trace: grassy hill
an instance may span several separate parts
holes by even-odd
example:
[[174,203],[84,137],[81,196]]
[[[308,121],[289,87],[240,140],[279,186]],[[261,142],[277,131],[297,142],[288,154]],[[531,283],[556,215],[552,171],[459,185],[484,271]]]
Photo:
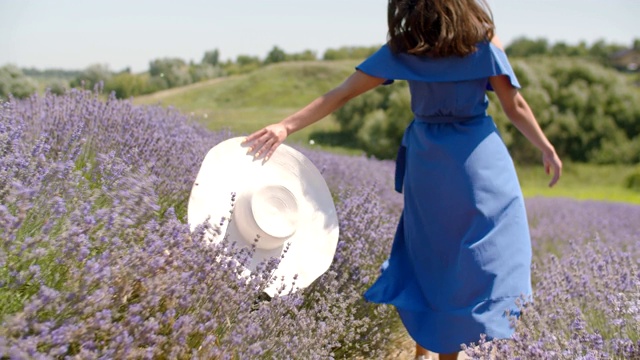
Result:
[[[212,130],[229,129],[238,134],[247,134],[267,124],[280,120],[340,83],[353,71],[358,61],[315,61],[311,62],[295,62],[274,64],[244,75],[215,79],[139,97],[133,100],[138,104],[159,104],[165,106],[173,106],[193,116]],[[563,176],[559,184],[551,189],[547,187],[548,179],[541,166],[519,167],[518,171],[525,196],[559,196],[575,198],[630,202],[640,204],[640,192],[623,188],[624,179],[635,170],[631,166],[619,165],[600,166],[585,164],[572,164],[566,163]],[[331,116],[292,135],[287,142],[309,145],[311,139],[318,139],[323,132],[325,136],[312,147],[347,154],[361,154],[360,150],[344,146],[326,145],[332,142],[344,143],[343,139],[326,139],[326,134],[336,133],[339,129],[337,122]]]
[[[215,130],[227,128],[238,133],[250,133],[269,123],[277,121],[297,110],[340,83],[353,72],[357,61],[314,61],[304,62],[276,63],[248,74],[211,80],[179,88],[172,89],[136,98],[134,102],[138,104],[160,104],[164,106],[173,106],[187,113],[191,113],[209,128]],[[310,137],[314,132],[337,131],[339,126],[331,116],[323,121],[290,136],[290,142],[309,143]],[[353,149],[334,147],[336,151],[349,153],[360,152]]]

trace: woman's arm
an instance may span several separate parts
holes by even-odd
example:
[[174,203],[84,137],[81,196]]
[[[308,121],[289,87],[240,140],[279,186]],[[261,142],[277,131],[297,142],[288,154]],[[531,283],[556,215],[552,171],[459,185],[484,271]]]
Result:
[[325,117],[344,105],[351,99],[383,83],[385,79],[374,77],[366,74],[360,71],[356,71],[340,85],[319,97],[297,112],[277,123],[269,125],[251,134],[245,139],[244,143],[249,145],[249,152],[255,152],[256,157],[264,155],[266,161],[272,155],[275,150],[286,138],[290,134],[316,122]]
[[518,130],[534,145],[543,153],[543,164],[548,175],[553,170],[553,177],[548,186],[552,186],[557,182],[561,174],[562,168],[562,163],[553,147],[544,134],[536,120],[534,115],[523,97],[511,84],[508,77],[504,75],[490,77],[489,80],[499,100],[506,115]]

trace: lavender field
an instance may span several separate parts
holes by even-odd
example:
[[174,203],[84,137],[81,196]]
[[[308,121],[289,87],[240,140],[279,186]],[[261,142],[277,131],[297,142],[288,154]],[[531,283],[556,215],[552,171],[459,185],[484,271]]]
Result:
[[[401,196],[392,191],[393,162],[300,149],[322,170],[336,202],[341,232],[338,250],[330,270],[304,291],[278,296],[268,303],[255,301],[268,280],[269,263],[247,282],[238,280],[238,264],[213,260],[233,250],[233,246],[204,246],[199,229],[191,234],[185,221],[188,193],[207,150],[233,134],[209,131],[178,111],[159,107],[143,107],[112,98],[103,100],[93,92],[73,90],[62,96],[47,95],[5,102],[0,106],[0,358],[15,359],[333,359],[387,359],[401,329],[393,308],[365,303],[360,295],[374,279],[388,252],[402,204]],[[534,251],[533,277],[534,301],[525,305],[513,339],[476,344],[465,351],[471,358],[528,359],[640,359],[640,206],[549,198],[527,199]],[[220,169],[221,177],[234,169]]]

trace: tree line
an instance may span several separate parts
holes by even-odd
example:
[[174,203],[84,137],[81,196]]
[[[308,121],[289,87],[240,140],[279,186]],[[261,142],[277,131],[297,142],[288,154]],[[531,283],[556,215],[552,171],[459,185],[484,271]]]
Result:
[[631,49],[640,50],[640,38],[632,41],[631,47],[622,44],[608,43],[603,40],[598,40],[591,44],[582,41],[575,45],[571,45],[561,41],[550,43],[546,38],[530,39],[525,37],[515,38],[506,48],[505,51],[509,57],[531,57],[544,55],[544,56],[567,57],[577,57],[590,58],[598,61],[605,65],[609,64],[612,55],[621,51]]
[[[630,48],[598,41],[589,46],[584,43],[569,45],[562,43],[549,44],[545,39],[515,39],[506,49],[523,88],[522,92],[534,111],[541,125],[562,156],[571,161],[603,163],[640,163],[640,73],[627,73],[616,70],[609,61],[612,55],[624,50],[640,50],[640,40],[635,40]],[[54,92],[63,92],[69,86],[91,87],[102,81],[105,90],[121,98],[139,95],[217,77],[253,71],[262,66],[285,61],[306,61],[319,60],[315,53],[309,50],[291,54],[275,46],[264,59],[254,56],[240,55],[234,60],[221,61],[219,50],[206,51],[200,63],[188,62],[178,58],[164,58],[151,61],[147,72],[135,75],[128,69],[113,73],[105,65],[93,65],[81,71],[71,72],[50,70],[22,69],[10,65],[0,68],[0,97],[11,93],[17,97],[29,96],[35,91],[38,79],[56,78],[58,82],[49,88]],[[392,86],[384,86],[355,99],[335,113],[345,139],[350,139],[370,155],[380,158],[393,158],[405,127],[412,119],[408,89],[404,81]],[[522,162],[539,162],[537,151],[525,141],[497,107],[497,99],[490,94],[492,101],[489,109],[502,133],[505,142],[516,160]],[[327,50],[321,60],[364,59],[376,50],[377,46],[367,47],[345,47]]]
[[45,88],[54,93],[60,94],[70,88],[79,87],[91,89],[98,83],[102,83],[106,92],[114,92],[117,98],[127,98],[220,77],[251,72],[263,66],[275,63],[289,61],[342,60],[347,59],[363,59],[377,50],[377,46],[368,47],[350,46],[326,50],[321,60],[313,50],[307,50],[297,53],[288,53],[275,45],[264,58],[248,55],[239,55],[233,60],[221,61],[220,51],[216,49],[205,52],[200,62],[188,61],[175,57],[160,58],[150,61],[148,71],[141,73],[132,73],[129,68],[119,71],[113,71],[105,64],[93,64],[80,71],[68,71],[56,69],[21,69],[14,65],[6,65],[0,68],[0,97],[6,97],[10,94],[18,98],[27,97],[41,88]]
[[[128,68],[120,71],[112,71],[107,65],[93,64],[83,70],[71,71],[52,69],[21,69],[14,65],[6,65],[0,68],[0,97],[6,97],[10,93],[17,98],[29,96],[35,91],[47,88],[54,93],[61,93],[72,87],[92,88],[98,83],[102,83],[105,91],[115,93],[118,98],[125,98],[136,96],[219,77],[246,73],[273,63],[288,61],[343,60],[347,59],[362,60],[377,50],[378,46],[349,46],[327,49],[320,58],[313,50],[307,50],[297,53],[288,53],[275,45],[264,58],[250,55],[239,55],[233,60],[221,61],[220,51],[216,49],[205,52],[200,62],[188,61],[175,57],[160,58],[150,61],[148,71],[135,74]],[[603,40],[597,41],[590,45],[584,42],[572,45],[562,42],[550,43],[545,39],[531,39],[523,37],[514,40],[505,50],[510,57],[534,57],[539,56],[588,58],[610,67],[614,65],[611,60],[614,54],[629,49],[640,51],[640,39],[634,40],[630,48],[624,45],[607,43]]]
[[[528,102],[541,126],[562,157],[569,161],[608,164],[615,163],[636,164],[640,162],[640,89],[633,79],[633,75],[619,72],[588,59],[568,57],[538,56],[512,59],[513,68],[522,86],[521,92]],[[405,128],[413,118],[409,105],[410,101],[409,92],[405,82],[397,82],[397,85],[383,86],[364,94],[348,103],[334,114],[340,125],[343,137],[356,140],[355,146],[363,149],[371,156],[389,159],[394,157]],[[495,94],[489,92],[490,102],[488,113],[492,115],[511,154],[518,163],[536,163],[540,161],[540,153],[511,124],[502,110]]]

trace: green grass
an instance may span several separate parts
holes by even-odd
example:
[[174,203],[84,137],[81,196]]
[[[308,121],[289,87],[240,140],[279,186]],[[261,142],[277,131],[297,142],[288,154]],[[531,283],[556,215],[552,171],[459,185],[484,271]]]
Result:
[[[312,62],[302,62],[280,63],[265,67],[248,74],[212,80],[176,89],[172,89],[145,96],[138,97],[133,101],[137,104],[172,106],[192,115],[212,130],[229,129],[238,134],[248,134],[270,123],[276,122],[298,110],[311,101],[344,81],[354,70],[357,61],[316,61]],[[293,143],[308,144],[313,134],[318,132],[325,133],[338,131],[339,127],[334,118],[330,116],[315,124],[291,135],[288,141]],[[345,147],[332,146],[331,149],[340,153],[353,154],[362,152]],[[325,146],[317,145],[321,149],[330,149]]]
[[640,204],[640,192],[625,188],[624,179],[634,171],[634,167],[630,165],[602,165],[565,163],[561,180],[552,188],[547,187],[551,176],[546,175],[542,166],[518,166],[518,174],[525,197],[543,196],[548,197],[565,197],[583,200],[599,200]]
[[[173,106],[182,111],[189,114],[212,130],[228,129],[240,135],[250,133],[270,123],[276,122],[299,109],[315,98],[339,84],[352,73],[357,61],[318,61],[314,62],[295,62],[274,64],[243,75],[217,79],[139,97],[133,101],[138,104]],[[539,196],[626,202],[640,204],[640,192],[624,188],[624,179],[634,170],[633,166],[614,165],[606,166],[566,163],[561,181],[553,188],[548,187],[549,176],[544,173],[542,166],[518,166],[518,172],[525,197]],[[287,142],[308,146],[310,140],[315,139],[314,148],[345,154],[362,154],[361,150],[343,145],[349,141],[338,136],[339,126],[331,115],[327,118],[290,136]]]

